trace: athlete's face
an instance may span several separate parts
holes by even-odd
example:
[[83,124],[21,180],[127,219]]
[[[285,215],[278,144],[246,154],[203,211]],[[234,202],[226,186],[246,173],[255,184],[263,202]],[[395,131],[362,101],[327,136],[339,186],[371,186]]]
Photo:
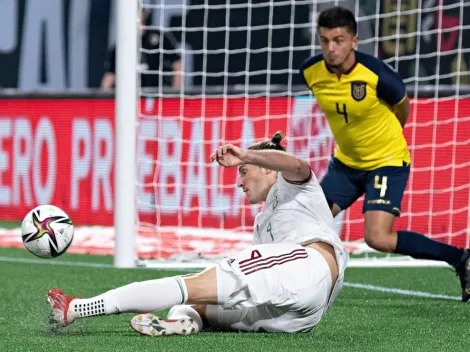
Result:
[[268,170],[254,165],[244,164],[239,167],[239,174],[238,187],[242,188],[250,204],[256,204],[266,200],[266,198],[270,189],[275,182],[277,173],[274,171]]
[[340,68],[346,61],[357,45],[358,37],[351,34],[347,29],[347,27],[339,27],[328,29],[330,28],[318,27],[318,34],[323,55],[326,62],[329,66],[336,68]]

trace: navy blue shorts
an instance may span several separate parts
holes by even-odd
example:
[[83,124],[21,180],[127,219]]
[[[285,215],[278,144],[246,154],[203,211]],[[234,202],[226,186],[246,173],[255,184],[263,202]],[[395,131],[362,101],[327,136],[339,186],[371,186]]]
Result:
[[410,166],[405,164],[401,167],[389,166],[382,167],[369,171],[360,170],[349,167],[333,157],[329,164],[328,171],[321,183],[322,188],[327,199],[330,204],[335,203],[343,210],[349,208],[359,197],[365,193],[365,198],[363,208],[363,212],[370,210],[382,210],[400,217],[401,209],[401,203],[406,186],[410,171]]

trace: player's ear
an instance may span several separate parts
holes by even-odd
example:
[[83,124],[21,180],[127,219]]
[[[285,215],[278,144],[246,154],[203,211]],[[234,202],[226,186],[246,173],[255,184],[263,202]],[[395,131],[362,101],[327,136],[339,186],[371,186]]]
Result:
[[353,49],[356,49],[358,44],[358,37],[356,34],[353,38]]
[[275,171],[263,168],[263,173],[264,171],[265,175],[269,175],[274,172],[278,172],[276,171]]

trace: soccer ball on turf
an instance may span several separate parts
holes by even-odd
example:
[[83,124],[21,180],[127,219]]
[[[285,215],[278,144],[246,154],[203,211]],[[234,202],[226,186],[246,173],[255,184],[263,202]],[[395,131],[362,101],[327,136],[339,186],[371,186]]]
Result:
[[21,230],[22,241],[27,249],[33,254],[42,258],[53,258],[65,253],[73,240],[74,228],[72,222],[66,213],[58,207],[51,205],[40,205],[29,212],[25,217],[22,223]]

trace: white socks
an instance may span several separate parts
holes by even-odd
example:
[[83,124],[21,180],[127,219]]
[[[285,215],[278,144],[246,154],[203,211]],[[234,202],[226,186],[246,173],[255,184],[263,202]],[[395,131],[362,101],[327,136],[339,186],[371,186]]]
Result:
[[174,319],[189,318],[194,320],[197,325],[196,331],[194,332],[199,332],[201,331],[203,327],[203,323],[202,319],[199,314],[195,309],[188,305],[177,305],[173,307],[172,307],[168,313],[167,318],[168,319]]
[[87,299],[74,299],[70,304],[69,309],[77,313],[80,318],[84,317],[113,314],[128,312],[142,313],[151,312],[156,312],[177,305],[184,304],[187,300],[188,295],[186,286],[183,279],[177,276],[174,277],[137,282],[111,290],[101,295]]

